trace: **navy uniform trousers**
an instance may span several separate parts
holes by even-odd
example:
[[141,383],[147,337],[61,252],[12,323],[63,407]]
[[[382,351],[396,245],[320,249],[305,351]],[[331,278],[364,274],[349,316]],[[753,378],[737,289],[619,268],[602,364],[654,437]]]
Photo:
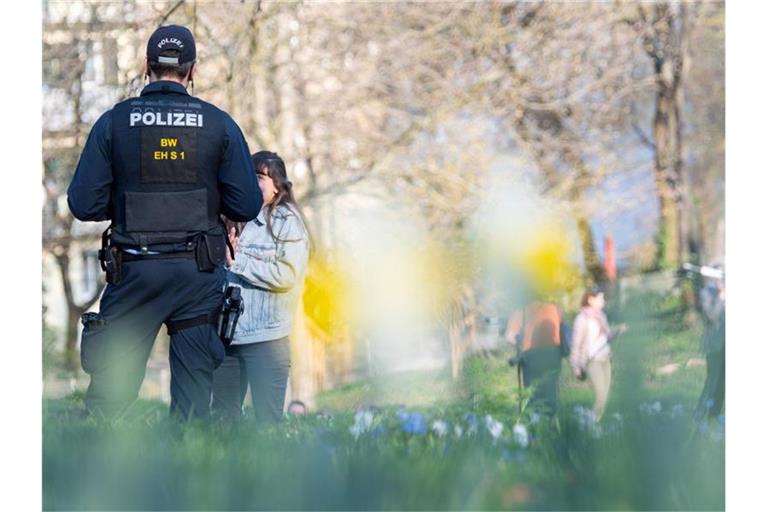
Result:
[[[92,376],[86,395],[86,409],[111,416],[121,412],[135,400],[145,375],[146,365],[159,330],[164,322],[189,319],[218,310],[222,304],[225,272],[222,266],[210,273],[198,271],[194,258],[180,257],[123,262],[122,281],[117,285],[108,284],[100,303],[100,315],[105,322],[102,326],[84,328],[81,347],[81,359],[84,370]],[[171,336],[170,352],[171,386],[171,413],[185,419],[209,417],[213,372],[224,359],[225,349],[213,325],[205,324],[181,330]]]

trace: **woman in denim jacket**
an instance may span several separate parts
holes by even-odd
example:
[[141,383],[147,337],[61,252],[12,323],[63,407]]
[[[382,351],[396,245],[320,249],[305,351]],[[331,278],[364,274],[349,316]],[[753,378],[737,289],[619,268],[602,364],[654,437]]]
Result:
[[289,337],[301,292],[310,250],[310,238],[303,217],[296,204],[283,160],[275,153],[262,151],[253,155],[254,164],[264,199],[264,206],[256,219],[245,224],[241,231],[233,224],[228,232],[235,252],[233,259],[228,252],[228,285],[240,286],[245,308],[238,322],[232,344],[227,348],[225,360],[214,375],[213,398],[212,409],[218,414],[229,417],[240,417],[247,389],[250,384],[255,419],[262,421],[280,421],[282,415],[290,363],[290,348]]

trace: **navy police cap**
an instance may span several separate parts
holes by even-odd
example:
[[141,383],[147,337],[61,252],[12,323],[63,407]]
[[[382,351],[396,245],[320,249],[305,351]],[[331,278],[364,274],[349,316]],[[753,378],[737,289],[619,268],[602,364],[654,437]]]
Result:
[[[196,48],[194,38],[190,30],[185,27],[176,25],[159,26],[149,39],[147,46],[147,57],[150,62],[154,63],[178,65],[196,61]],[[161,56],[160,53],[166,50],[176,50],[180,52],[178,57],[174,56]]]

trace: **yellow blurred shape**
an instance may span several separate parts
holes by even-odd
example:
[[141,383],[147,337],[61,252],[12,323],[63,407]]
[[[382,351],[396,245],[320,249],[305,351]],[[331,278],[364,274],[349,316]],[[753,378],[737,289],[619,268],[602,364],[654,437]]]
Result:
[[348,306],[349,288],[348,278],[337,268],[331,265],[329,255],[313,257],[309,262],[304,287],[302,300],[305,317],[312,322],[314,328],[321,330],[329,341],[339,339],[332,334],[345,326],[349,316]]
[[571,291],[579,284],[579,271],[576,265],[570,259],[573,249],[566,232],[564,228],[558,224],[550,222],[542,225],[537,229],[531,231],[528,240],[524,240],[518,245],[512,256],[513,265],[523,271],[528,278],[536,293],[545,296]]

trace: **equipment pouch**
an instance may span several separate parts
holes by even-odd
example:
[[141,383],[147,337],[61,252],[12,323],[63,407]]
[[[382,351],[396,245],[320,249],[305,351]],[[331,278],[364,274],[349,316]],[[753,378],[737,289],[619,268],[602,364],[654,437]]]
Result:
[[112,256],[108,259],[106,279],[108,283],[115,285],[119,285],[122,280],[122,252],[115,247],[110,247],[108,254]]
[[81,355],[81,365],[86,373],[91,374],[103,370],[108,362],[106,359],[108,356],[107,351],[106,320],[98,313],[89,312],[82,315],[81,320],[83,326],[80,355]]
[[224,235],[216,235],[202,234],[197,237],[195,252],[195,257],[199,271],[206,272],[212,272],[217,267],[223,264],[226,260],[225,250],[227,250],[226,241]]
[[100,262],[102,270],[106,271],[106,278],[108,284],[117,285],[122,281],[122,254],[117,247],[110,245],[109,240],[109,227],[102,235],[102,246],[98,253],[98,258]]

